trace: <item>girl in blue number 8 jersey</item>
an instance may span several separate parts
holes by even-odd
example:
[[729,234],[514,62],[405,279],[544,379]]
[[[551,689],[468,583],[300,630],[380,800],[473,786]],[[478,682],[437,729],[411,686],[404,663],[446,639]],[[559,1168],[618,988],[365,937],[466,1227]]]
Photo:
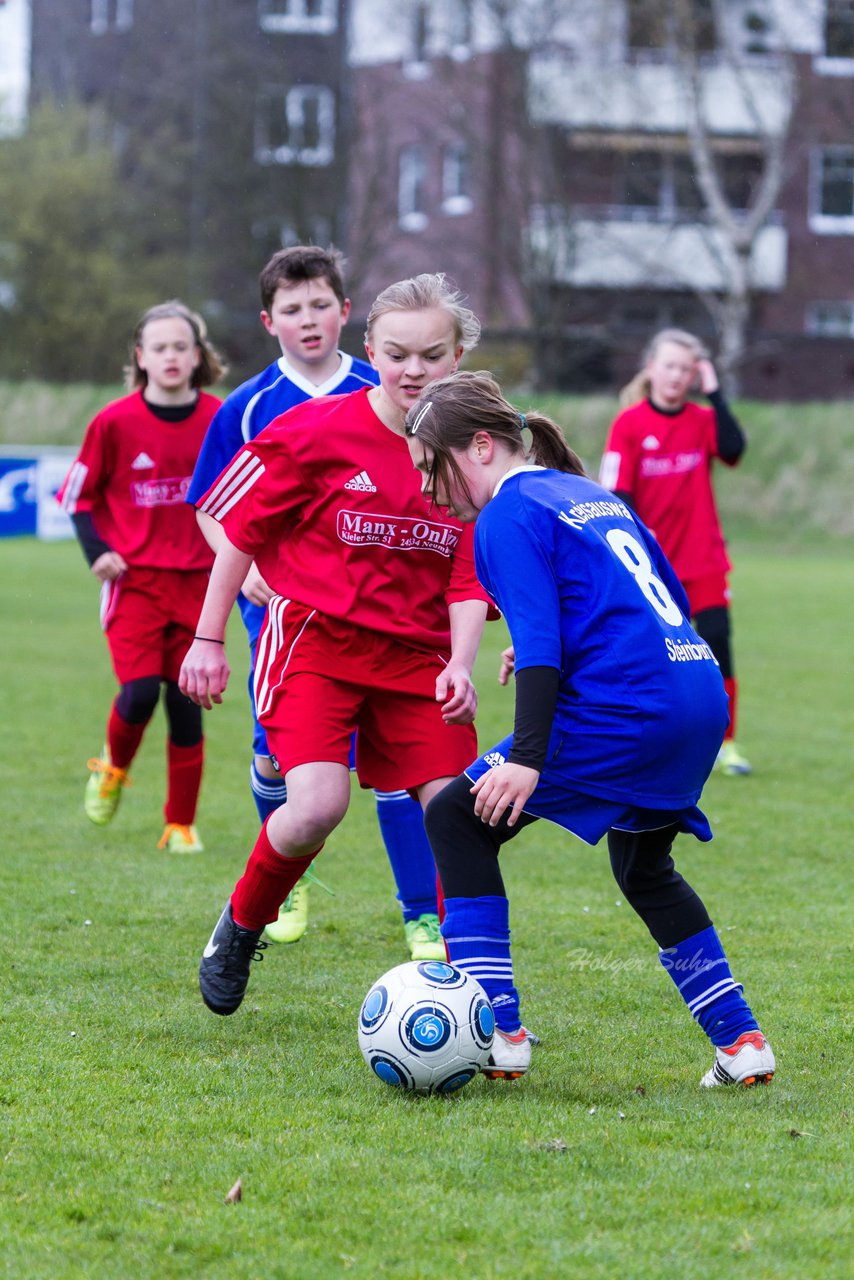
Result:
[[715,1046],[715,1060],[702,1085],[768,1083],[776,1070],[774,1056],[730,971],[725,953],[703,902],[676,870],[670,850],[679,831],[710,841],[712,830],[697,804],[727,728],[727,699],[715,656],[687,622],[688,599],[654,538],[623,502],[588,479],[557,424],[540,414],[521,415],[506,401],[489,373],[460,373],[431,384],[407,416],[406,431],[413,463],[422,474],[424,496],[475,527],[477,574],[507,620],[513,647],[505,653],[502,682],[515,666],[516,704],[514,731],[438,794],[427,808],[426,825],[441,877],[447,913],[442,928],[451,961],[478,979],[493,1003],[498,1031],[487,1075],[513,1079],[528,1070],[532,1049],[521,1025],[510,954],[508,906],[498,860],[501,846],[540,817],[559,824],[592,845],[606,835],[616,882],[659,946],[661,959],[690,1011]]

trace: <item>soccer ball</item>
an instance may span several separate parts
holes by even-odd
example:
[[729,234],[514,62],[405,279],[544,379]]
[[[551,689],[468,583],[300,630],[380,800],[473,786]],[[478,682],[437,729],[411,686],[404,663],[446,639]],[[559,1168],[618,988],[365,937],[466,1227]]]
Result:
[[495,1023],[492,1007],[479,982],[450,964],[438,961],[411,961],[391,969],[370,988],[362,1004],[358,1022],[358,1038],[362,1054],[373,1072],[387,1084],[419,1094],[450,1093],[462,1088],[487,1064],[493,1040]]

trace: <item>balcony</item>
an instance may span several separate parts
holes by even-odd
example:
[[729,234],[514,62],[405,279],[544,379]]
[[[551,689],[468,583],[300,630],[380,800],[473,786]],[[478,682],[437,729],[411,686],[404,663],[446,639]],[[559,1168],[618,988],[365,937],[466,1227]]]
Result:
[[[673,61],[632,63],[573,60],[561,55],[543,54],[531,58],[529,76],[529,111],[536,124],[562,126],[568,129],[640,133],[685,134],[690,117],[691,103],[684,76]],[[712,60],[701,67],[702,115],[711,134],[732,137],[752,137],[758,134],[758,124],[772,136],[785,131],[792,101],[789,73],[784,62],[765,58],[740,64]]]
[[[548,219],[543,211],[536,211],[528,231],[534,274],[541,279],[578,288],[687,290],[718,293],[726,287],[728,246],[718,230],[702,222],[673,222],[649,217],[646,211],[612,208],[598,211],[596,216],[582,209],[573,216]],[[786,283],[787,233],[781,222],[771,222],[759,232],[750,261],[750,285],[757,290],[773,292],[782,290]]]

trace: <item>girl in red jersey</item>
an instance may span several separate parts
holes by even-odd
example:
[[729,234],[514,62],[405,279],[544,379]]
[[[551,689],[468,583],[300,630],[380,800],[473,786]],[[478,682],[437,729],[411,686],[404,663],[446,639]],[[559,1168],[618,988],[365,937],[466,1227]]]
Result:
[[[711,475],[714,459],[734,467],[746,448],[746,437],[725,401],[707,351],[696,336],[676,328],[659,331],[647,348],[642,369],[620,395],[624,409],[612,423],[602,463],[600,482],[633,508],[656,537],[687,592],[695,630],[710,647],[720,666],[729,700],[730,722],[715,766],[727,776],[748,775],[752,769],[735,742],[737,687],[732,657],[728,575],[731,568],[715,504]],[[687,397],[697,384],[712,407],[699,406]]]
[[440,509],[426,510],[404,437],[404,418],[427,384],[456,370],[463,351],[475,345],[481,326],[441,275],[426,274],[390,286],[376,300],[367,319],[366,348],[381,384],[343,396],[316,398],[283,414],[240,451],[199,504],[199,510],[219,521],[227,537],[217,555],[196,639],[183,664],[179,688],[202,707],[220,702],[230,674],[222,643],[226,620],[252,560],[274,592],[256,657],[255,688],[258,715],[287,786],[288,801],[266,820],[246,867],[205,949],[200,968],[201,996],[214,1013],[231,1014],[241,1003],[262,931],[346,812],[350,789],[350,734],[357,728],[356,767],[361,785],[387,791],[407,789],[425,803],[476,755],[475,692],[470,675],[489,605],[474,573],[470,531]]
[[102,756],[88,761],[92,774],[85,792],[85,811],[93,823],[103,826],[113,818],[131,765],[165,683],[164,701],[168,724],[166,826],[158,846],[177,853],[203,850],[194,823],[203,767],[202,711],[181,696],[177,684],[181,659],[192,642],[213,559],[185,497],[202,441],[221,400],[200,390],[221,378],[225,367],[208,340],[202,319],[176,299],[147,310],[136,327],[125,382],[131,394],[104,407],[89,425],[81,449],[57,497],[70,515],[85,556],[101,585],[101,617],[120,689],[111,709]]

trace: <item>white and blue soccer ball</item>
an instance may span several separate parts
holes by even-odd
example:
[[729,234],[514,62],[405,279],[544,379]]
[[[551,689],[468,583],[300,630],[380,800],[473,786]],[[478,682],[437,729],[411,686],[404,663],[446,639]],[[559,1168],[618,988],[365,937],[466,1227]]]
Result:
[[412,961],[393,968],[375,982],[364,999],[358,1019],[358,1042],[367,1064],[378,1077],[391,1086],[420,1094],[451,1093],[465,1086],[486,1065],[492,1047],[495,1025],[492,1007],[482,987],[475,979],[448,963],[439,961]]

